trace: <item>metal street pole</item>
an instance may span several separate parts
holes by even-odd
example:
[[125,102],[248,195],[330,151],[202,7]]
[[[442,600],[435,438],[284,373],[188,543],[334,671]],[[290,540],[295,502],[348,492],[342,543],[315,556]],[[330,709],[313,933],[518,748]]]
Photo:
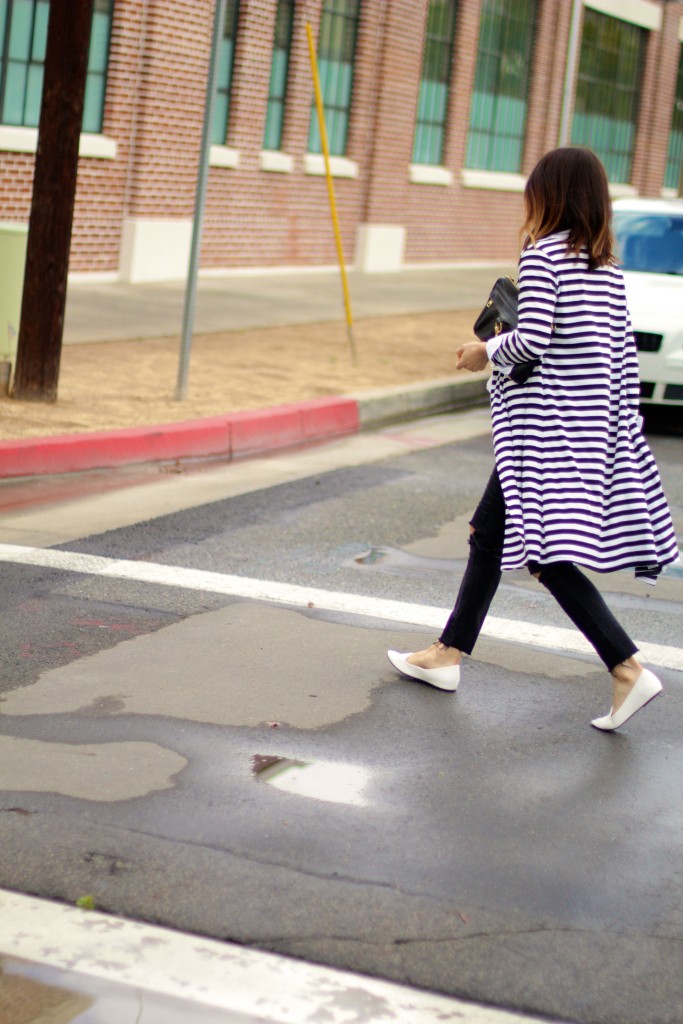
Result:
[[183,400],[187,397],[190,355],[196,302],[196,290],[208,174],[212,127],[216,90],[216,77],[224,29],[226,0],[216,0],[211,51],[206,93],[205,109],[197,179],[194,217],[187,282],[186,287],[176,394],[176,400]]
[[573,107],[573,91],[580,46],[580,28],[583,9],[583,0],[573,0],[565,75],[559,135],[559,146],[566,146],[570,144],[571,132],[571,123]]

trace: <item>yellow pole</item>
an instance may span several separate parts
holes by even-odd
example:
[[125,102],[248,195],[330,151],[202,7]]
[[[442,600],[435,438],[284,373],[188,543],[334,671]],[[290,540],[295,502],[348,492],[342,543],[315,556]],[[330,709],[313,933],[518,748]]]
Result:
[[307,21],[306,26],[318,121],[325,164],[325,169],[330,208],[333,223],[337,253],[341,276],[347,328],[347,332],[353,363],[358,362],[353,333],[353,322],[350,298],[342,242],[331,170],[329,149],[315,47],[311,25]]

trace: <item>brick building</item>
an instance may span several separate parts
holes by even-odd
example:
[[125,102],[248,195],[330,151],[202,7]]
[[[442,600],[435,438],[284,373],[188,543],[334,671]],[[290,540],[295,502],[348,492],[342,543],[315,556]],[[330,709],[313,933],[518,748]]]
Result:
[[[543,152],[565,141],[591,145],[606,163],[615,194],[652,196],[678,194],[683,162],[683,3],[660,0],[227,0],[214,114],[201,263],[202,271],[334,265],[336,257],[312,90],[306,24],[310,23],[320,65],[337,202],[347,262],[369,271],[413,265],[516,257],[525,176]],[[215,0],[95,0],[71,261],[71,273],[133,281],[183,278],[187,270]],[[0,220],[28,221],[49,0],[0,0]]]

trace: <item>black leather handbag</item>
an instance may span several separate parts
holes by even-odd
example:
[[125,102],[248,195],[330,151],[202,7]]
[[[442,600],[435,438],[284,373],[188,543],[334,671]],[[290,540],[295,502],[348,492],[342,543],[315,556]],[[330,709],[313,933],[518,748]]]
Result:
[[496,280],[486,303],[476,320],[473,329],[475,334],[480,340],[487,341],[498,334],[516,328],[518,320],[518,288],[510,277],[501,277]]
[[[494,284],[486,304],[477,318],[473,328],[475,334],[481,341],[487,341],[501,333],[514,329],[518,322],[518,288],[510,277],[500,277]],[[540,363],[538,358],[513,366],[509,376],[517,384],[525,383]]]

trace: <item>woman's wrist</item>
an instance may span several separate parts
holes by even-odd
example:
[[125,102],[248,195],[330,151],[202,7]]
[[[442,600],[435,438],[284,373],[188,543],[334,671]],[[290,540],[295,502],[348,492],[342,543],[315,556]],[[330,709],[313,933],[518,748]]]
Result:
[[495,353],[501,345],[502,341],[502,336],[497,336],[490,339],[485,343],[488,359],[492,361]]

